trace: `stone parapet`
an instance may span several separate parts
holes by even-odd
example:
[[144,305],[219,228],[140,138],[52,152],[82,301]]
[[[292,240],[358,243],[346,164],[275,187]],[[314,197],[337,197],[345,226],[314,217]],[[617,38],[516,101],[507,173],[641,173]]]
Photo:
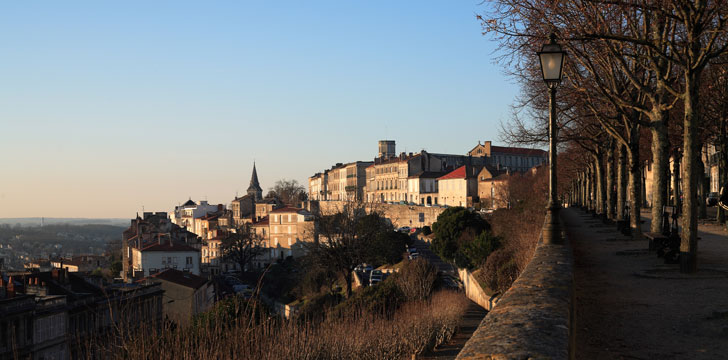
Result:
[[574,314],[573,256],[568,242],[564,245],[549,245],[539,244],[532,260],[512,286],[499,300],[496,305],[483,320],[476,331],[456,359],[573,359]]

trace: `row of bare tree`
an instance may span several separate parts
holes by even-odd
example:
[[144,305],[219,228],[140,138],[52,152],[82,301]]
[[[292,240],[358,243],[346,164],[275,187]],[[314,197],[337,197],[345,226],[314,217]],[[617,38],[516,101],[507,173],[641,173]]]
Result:
[[[550,33],[555,33],[568,53],[558,97],[559,141],[572,150],[571,160],[561,161],[561,194],[571,191],[571,179],[594,179],[595,208],[613,219],[622,219],[625,199],[629,198],[630,224],[634,239],[641,239],[640,212],[643,196],[641,176],[644,159],[649,161],[655,174],[650,192],[652,197],[652,231],[659,232],[662,208],[669,200],[670,157],[681,164],[680,185],[672,188],[682,190],[681,272],[697,271],[697,248],[698,188],[703,179],[703,165],[700,155],[701,146],[710,140],[719,147],[724,170],[726,161],[726,123],[728,119],[727,56],[728,40],[728,5],[726,0],[494,0],[479,18],[485,32],[501,43],[502,55],[508,70],[522,84],[523,93],[514,109],[514,121],[503,125],[503,134],[507,141],[533,144],[547,141],[548,100],[535,53]],[[727,180],[722,171],[721,186]],[[537,119],[529,123],[525,118]]]

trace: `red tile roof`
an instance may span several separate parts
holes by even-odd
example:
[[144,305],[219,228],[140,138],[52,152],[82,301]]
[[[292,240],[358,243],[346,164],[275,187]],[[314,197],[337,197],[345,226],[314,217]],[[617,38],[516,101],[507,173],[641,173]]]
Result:
[[186,272],[181,271],[174,269],[167,269],[163,271],[153,275],[151,277],[167,281],[193,289],[197,289],[201,287],[206,284],[208,280],[202,277]]
[[459,179],[465,179],[467,174],[466,171],[466,166],[464,165],[443,176],[438,178],[437,180]]

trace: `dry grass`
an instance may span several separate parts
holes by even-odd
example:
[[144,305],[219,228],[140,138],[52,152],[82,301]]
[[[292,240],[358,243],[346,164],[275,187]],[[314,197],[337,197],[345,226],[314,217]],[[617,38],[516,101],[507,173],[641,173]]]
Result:
[[105,358],[120,359],[253,359],[398,359],[407,358],[448,341],[454,333],[458,322],[469,304],[463,294],[447,291],[436,292],[428,301],[414,301],[406,303],[391,317],[359,311],[359,315],[343,319],[329,319],[319,323],[297,320],[288,321],[277,318],[264,318],[255,322],[252,315],[255,310],[241,309],[239,317],[229,326],[224,326],[220,323],[210,322],[203,326],[178,330],[165,329],[161,332],[139,329],[121,336],[95,344],[96,352]]

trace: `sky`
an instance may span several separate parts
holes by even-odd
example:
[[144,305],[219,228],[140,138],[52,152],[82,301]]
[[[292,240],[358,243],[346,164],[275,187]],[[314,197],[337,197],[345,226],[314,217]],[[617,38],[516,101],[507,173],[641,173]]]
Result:
[[503,74],[503,68],[493,61],[498,44],[483,35],[475,15],[486,10],[480,0],[382,1],[174,1],[21,1],[0,3],[0,217],[45,217],[130,218],[140,211],[169,211],[189,198],[225,204],[247,189],[254,160],[264,192],[280,179],[294,179],[307,186],[308,177],[339,162],[370,161],[376,156],[378,139],[395,139],[397,151],[464,154],[481,140],[498,141],[498,125],[507,119],[519,86]]

